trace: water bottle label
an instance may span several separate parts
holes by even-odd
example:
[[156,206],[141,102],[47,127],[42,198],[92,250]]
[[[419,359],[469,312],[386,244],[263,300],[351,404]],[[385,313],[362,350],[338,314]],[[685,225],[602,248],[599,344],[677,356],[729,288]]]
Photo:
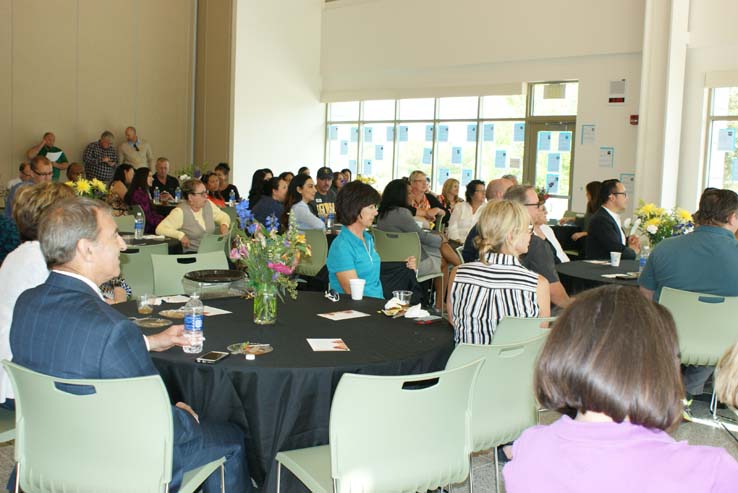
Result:
[[203,315],[189,314],[184,317],[184,331],[203,331]]

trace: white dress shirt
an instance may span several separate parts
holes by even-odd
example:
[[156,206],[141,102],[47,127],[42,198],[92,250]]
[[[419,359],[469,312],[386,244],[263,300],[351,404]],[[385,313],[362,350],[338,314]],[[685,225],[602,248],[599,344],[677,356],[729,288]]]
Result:
[[447,233],[449,239],[463,244],[469,232],[477,222],[480,214],[484,207],[484,203],[478,207],[475,213],[470,203],[466,202],[462,202],[456,204],[449,220]]

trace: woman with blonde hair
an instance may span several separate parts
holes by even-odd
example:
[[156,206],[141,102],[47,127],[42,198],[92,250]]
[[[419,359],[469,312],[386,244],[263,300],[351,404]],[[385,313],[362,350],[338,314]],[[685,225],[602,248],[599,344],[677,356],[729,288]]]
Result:
[[480,215],[478,225],[479,235],[476,240],[479,251],[479,261],[463,264],[456,268],[450,277],[448,303],[449,320],[454,326],[454,338],[456,343],[490,344],[498,323],[505,317],[546,317],[550,315],[549,285],[545,278],[525,268],[517,257],[527,252],[532,228],[529,215],[520,204],[506,199],[486,206]]
[[447,212],[447,214],[451,214],[458,203],[464,202],[464,200],[459,197],[460,182],[454,178],[449,178],[443,183],[442,192],[437,198]]
[[716,367],[715,374],[715,392],[718,400],[734,409],[738,409],[738,342],[729,348],[720,359]]

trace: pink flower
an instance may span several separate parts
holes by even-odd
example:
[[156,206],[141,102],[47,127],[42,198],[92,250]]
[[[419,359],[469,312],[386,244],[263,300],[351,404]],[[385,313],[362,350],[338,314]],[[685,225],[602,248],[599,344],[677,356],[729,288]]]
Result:
[[239,251],[237,248],[233,248],[230,252],[230,259],[234,260],[238,260],[243,256],[241,256]]
[[294,270],[283,263],[273,263],[269,262],[267,266],[275,272],[283,274],[288,275],[292,274],[293,271]]

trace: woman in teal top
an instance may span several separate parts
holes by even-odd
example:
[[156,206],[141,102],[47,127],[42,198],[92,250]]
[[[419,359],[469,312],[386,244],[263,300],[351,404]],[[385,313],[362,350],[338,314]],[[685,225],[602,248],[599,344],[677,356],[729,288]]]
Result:
[[[329,275],[330,287],[339,293],[350,293],[349,280],[358,278],[366,280],[364,296],[376,298],[384,298],[380,276],[381,260],[374,247],[373,237],[365,230],[372,225],[377,213],[376,205],[380,199],[379,193],[369,185],[355,181],[345,185],[338,194],[335,205],[337,220],[345,226],[331,245],[326,262]],[[407,268],[415,270],[415,259],[411,256],[407,261]]]

